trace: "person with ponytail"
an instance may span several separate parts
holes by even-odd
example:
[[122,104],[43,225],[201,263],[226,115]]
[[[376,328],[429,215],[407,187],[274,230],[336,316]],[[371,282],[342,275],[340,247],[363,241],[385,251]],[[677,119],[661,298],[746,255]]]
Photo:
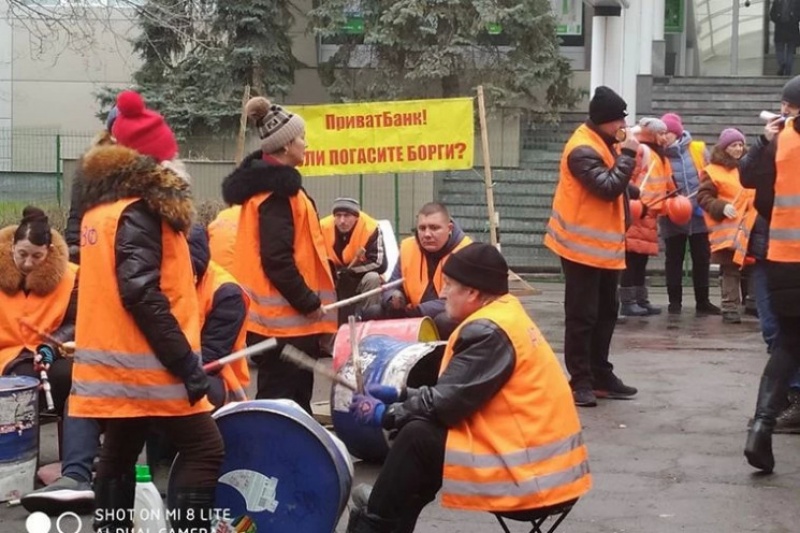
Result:
[[242,205],[235,246],[235,260],[231,272],[252,298],[247,322],[248,346],[272,336],[278,339],[278,347],[255,358],[259,365],[257,398],[284,398],[293,400],[309,413],[314,375],[280,359],[279,355],[284,345],[291,344],[314,358],[321,357],[320,343],[325,334],[336,333],[336,312],[324,312],[323,305],[334,302],[336,297],[333,278],[315,204],[303,189],[301,176],[296,167],[304,161],[305,147],[305,123],[301,117],[262,97],[254,97],[246,104],[246,112],[261,138],[261,148],[244,159],[238,168],[224,180],[222,187],[223,198],[229,205]]
[[71,361],[62,357],[57,343],[44,339],[35,330],[40,330],[59,342],[71,341],[74,337],[77,302],[77,266],[69,263],[67,246],[63,238],[51,228],[46,214],[39,208],[28,206],[23,210],[21,223],[0,229],[0,372],[4,375],[23,375],[39,378],[42,367],[48,371],[56,413],[62,413],[71,384]]

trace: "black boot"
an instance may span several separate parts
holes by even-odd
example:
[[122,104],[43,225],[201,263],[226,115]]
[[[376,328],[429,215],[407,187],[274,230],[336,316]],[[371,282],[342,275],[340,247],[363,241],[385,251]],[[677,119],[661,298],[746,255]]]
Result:
[[682,307],[682,286],[668,286],[668,297],[669,301],[668,312],[670,314],[680,314]]
[[722,313],[721,309],[710,302],[709,295],[709,287],[695,287],[694,289],[696,305],[696,316],[702,316],[719,315]]
[[214,509],[215,487],[206,487],[202,488],[181,488],[175,490],[174,507],[171,511],[174,518],[171,522],[172,531],[211,531],[211,517]]
[[390,521],[369,513],[365,507],[357,507],[351,510],[346,533],[393,533],[396,529],[397,525],[395,521]]
[[[754,421],[748,433],[744,452],[748,462],[752,466],[769,474],[773,471],[775,462],[772,450],[772,435],[776,422],[777,417],[785,403],[788,390],[788,378],[776,378],[767,374],[765,368],[765,373],[761,378]],[[780,356],[776,353],[772,358]]]
[[135,490],[135,481],[133,477],[123,478],[96,478],[94,482],[95,508],[93,528],[96,533],[130,533],[133,529],[132,518],[133,514]]

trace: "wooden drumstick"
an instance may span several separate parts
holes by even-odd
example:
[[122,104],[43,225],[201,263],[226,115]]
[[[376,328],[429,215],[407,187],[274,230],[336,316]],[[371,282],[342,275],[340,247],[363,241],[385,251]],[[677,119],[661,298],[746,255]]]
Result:
[[319,362],[315,360],[302,351],[293,346],[286,344],[281,353],[281,358],[294,364],[301,368],[308,370],[326,377],[335,382],[349,389],[354,392],[358,392],[356,386]]
[[326,313],[330,311],[335,310],[360,301],[374,295],[380,294],[388,289],[397,287],[403,284],[403,280],[401,277],[400,279],[384,284],[380,287],[373,289],[357,295],[328,305],[322,306],[323,311]]
[[364,247],[360,247],[357,251],[354,258],[353,259],[347,267],[347,269],[350,269],[363,260],[366,255],[366,251]]

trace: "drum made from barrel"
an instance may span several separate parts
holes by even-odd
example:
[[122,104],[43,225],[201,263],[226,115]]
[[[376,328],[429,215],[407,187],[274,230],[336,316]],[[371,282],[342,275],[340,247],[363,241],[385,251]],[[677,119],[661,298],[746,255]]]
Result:
[[[418,317],[414,318],[359,322],[356,326],[356,335],[358,339],[371,335],[385,335],[401,341],[432,342],[440,339],[435,323],[430,317]],[[348,324],[343,324],[339,329],[335,339],[333,351],[333,368],[337,372],[350,357],[351,352],[350,335],[350,329]]]
[[38,414],[39,380],[31,377],[23,376],[1,376],[0,381],[0,501],[16,499],[33,490],[39,447]]
[[[255,400],[225,405],[214,414],[224,441],[225,455],[217,485],[213,517],[225,522],[229,531],[241,531],[250,533],[287,532],[329,533],[333,532],[347,504],[352,486],[353,466],[344,444],[334,435],[325,429],[292,400]],[[172,500],[175,473],[184,467],[179,453],[170,472],[168,500]]]
[[[388,385],[400,389],[407,387],[415,388],[436,383],[446,343],[441,341],[423,343],[402,341],[385,335],[368,335],[359,342],[359,359],[365,388],[372,384]],[[390,433],[378,428],[359,424],[349,410],[353,394],[353,391],[334,382],[331,394],[331,412],[334,429],[351,454],[366,461],[379,462],[383,461],[388,453],[390,444]],[[348,359],[336,374],[354,383],[356,382],[352,360]]]

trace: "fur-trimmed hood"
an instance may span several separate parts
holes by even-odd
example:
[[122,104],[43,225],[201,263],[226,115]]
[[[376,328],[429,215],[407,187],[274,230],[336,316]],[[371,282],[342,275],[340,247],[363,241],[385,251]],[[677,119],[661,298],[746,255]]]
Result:
[[247,156],[237,168],[224,179],[222,186],[223,199],[226,203],[234,205],[241,205],[254,195],[269,192],[288,197],[295,196],[302,189],[302,178],[299,172],[294,167],[270,164],[262,159],[262,152],[259,150]]
[[715,145],[711,151],[710,162],[724,167],[727,169],[732,169],[738,167],[739,162],[731,156],[723,149],[719,145]]
[[160,165],[153,159],[121,145],[96,146],[86,152],[82,159],[80,176],[75,184],[81,188],[81,213],[98,205],[132,197],[142,198],[149,208],[161,217],[176,231],[186,232],[193,221],[195,213],[188,182],[172,170]]
[[19,290],[24,289],[40,296],[45,296],[55,290],[68,268],[68,250],[65,240],[58,232],[51,230],[52,240],[52,247],[43,262],[34,270],[25,277],[15,264],[12,253],[13,236],[18,226],[14,225],[0,229],[0,290],[9,295],[16,294]]

